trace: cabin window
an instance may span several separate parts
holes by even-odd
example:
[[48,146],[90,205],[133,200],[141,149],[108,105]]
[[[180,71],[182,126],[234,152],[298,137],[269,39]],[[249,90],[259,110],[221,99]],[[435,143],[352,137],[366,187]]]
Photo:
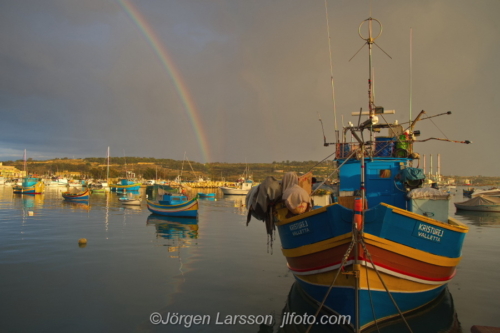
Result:
[[382,178],[390,178],[391,176],[391,170],[389,169],[381,169],[383,170],[379,170],[379,177]]
[[172,198],[172,200],[178,201],[180,199],[178,198]]

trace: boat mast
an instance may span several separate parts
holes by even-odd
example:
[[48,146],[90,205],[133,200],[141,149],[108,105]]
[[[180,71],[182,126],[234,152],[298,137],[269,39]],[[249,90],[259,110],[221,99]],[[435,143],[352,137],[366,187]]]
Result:
[[24,149],[24,166],[23,164],[24,177],[27,177],[27,168],[26,149]]
[[107,154],[107,171],[106,175],[107,175],[106,179],[106,183],[109,184],[109,173],[110,157],[110,148],[108,145]]

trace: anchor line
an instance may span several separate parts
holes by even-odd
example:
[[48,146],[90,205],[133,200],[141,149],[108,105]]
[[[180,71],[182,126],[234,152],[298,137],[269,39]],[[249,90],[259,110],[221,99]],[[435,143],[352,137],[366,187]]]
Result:
[[[353,233],[351,241],[349,247],[343,256],[341,264],[334,278],[327,291],[314,316],[315,318],[316,319],[324,305],[328,296],[333,288],[334,285],[340,273],[343,269],[345,265],[356,242],[355,240],[354,233]],[[311,323],[305,333],[309,333],[313,325]]]
[[[369,280],[368,274],[366,274],[366,279],[369,296],[370,301],[370,305],[372,310],[373,319],[374,319],[377,330],[377,332],[381,333],[380,332],[380,328],[379,330],[378,322],[376,317],[373,303],[371,290]],[[364,261],[364,265],[366,269],[367,271],[368,269],[368,265],[366,261]]]
[[365,255],[369,260],[372,266],[378,277],[385,289],[393,304],[404,322],[410,333],[414,333],[413,332],[396,302],[393,297],[391,293],[385,283],[378,270],[374,264],[371,255],[367,249],[363,238],[361,238],[360,241],[361,246],[363,247],[363,251]]

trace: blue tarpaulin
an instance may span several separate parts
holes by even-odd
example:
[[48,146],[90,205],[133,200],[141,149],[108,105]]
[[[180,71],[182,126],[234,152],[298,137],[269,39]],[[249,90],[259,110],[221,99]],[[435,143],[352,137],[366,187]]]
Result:
[[399,174],[400,177],[402,182],[412,181],[417,180],[421,180],[425,179],[425,175],[423,169],[417,168],[408,167],[408,168],[403,169]]

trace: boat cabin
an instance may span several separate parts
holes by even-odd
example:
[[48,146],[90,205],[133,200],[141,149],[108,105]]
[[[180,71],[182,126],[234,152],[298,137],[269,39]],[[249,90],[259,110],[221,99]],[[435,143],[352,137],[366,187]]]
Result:
[[169,193],[163,195],[161,200],[159,200],[159,204],[164,205],[176,205],[181,204],[189,200],[187,196],[183,194],[179,193]]
[[33,186],[39,182],[39,180],[38,178],[28,177],[24,177],[22,181],[22,187],[29,187]]
[[[404,158],[384,158],[374,157],[373,159],[365,158],[365,181],[366,195],[369,209],[382,202],[401,208],[406,209],[407,200],[406,197],[407,192],[404,185],[399,176],[400,172],[405,168],[408,159]],[[349,160],[340,168],[339,175],[340,180],[339,197],[350,197],[359,195],[358,192],[361,186],[361,169],[359,160]]]

